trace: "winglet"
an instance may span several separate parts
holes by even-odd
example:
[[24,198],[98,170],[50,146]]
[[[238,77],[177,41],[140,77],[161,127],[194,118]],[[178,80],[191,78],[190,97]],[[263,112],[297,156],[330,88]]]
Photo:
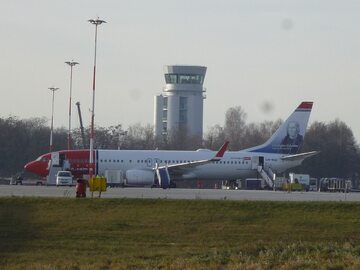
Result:
[[216,161],[221,159],[222,158],[224,154],[227,149],[229,142],[230,141],[226,141],[222,146],[218,152],[217,152],[215,156],[212,160],[212,161]]
[[303,102],[299,105],[297,109],[305,109],[309,110],[310,109],[311,111],[313,104],[313,102],[305,102],[307,101]]

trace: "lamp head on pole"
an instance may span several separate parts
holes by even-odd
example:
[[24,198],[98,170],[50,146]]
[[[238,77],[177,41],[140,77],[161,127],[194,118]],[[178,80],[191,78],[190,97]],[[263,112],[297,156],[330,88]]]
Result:
[[101,21],[98,17],[97,19],[93,20],[95,19],[89,19],[88,22],[90,22],[92,24],[97,25],[95,26],[102,24],[102,23],[106,23],[106,21],[102,20]]
[[50,87],[48,89],[54,92],[60,88]]
[[80,64],[79,63],[72,60],[73,61],[66,61],[65,63],[72,67],[73,66],[78,65],[76,64]]

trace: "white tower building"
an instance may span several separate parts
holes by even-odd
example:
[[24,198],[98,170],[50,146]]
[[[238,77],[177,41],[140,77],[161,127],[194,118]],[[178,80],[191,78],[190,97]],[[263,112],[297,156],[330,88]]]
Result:
[[203,84],[206,72],[206,67],[202,66],[186,66],[173,65],[169,66],[165,66],[165,78],[166,84],[161,95],[155,96],[154,116],[155,136],[166,135],[173,130],[174,131],[185,128],[189,135],[203,136],[203,99],[205,98]]

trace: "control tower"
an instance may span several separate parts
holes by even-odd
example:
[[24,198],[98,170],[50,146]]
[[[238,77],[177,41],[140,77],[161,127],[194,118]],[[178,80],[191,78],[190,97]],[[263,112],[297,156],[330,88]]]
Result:
[[167,135],[171,131],[177,131],[181,129],[185,129],[188,135],[198,136],[202,137],[203,133],[203,99],[205,98],[203,84],[206,72],[206,67],[202,66],[187,66],[173,65],[169,66],[165,66],[165,80],[166,84],[161,95],[155,96],[154,113],[155,136]]

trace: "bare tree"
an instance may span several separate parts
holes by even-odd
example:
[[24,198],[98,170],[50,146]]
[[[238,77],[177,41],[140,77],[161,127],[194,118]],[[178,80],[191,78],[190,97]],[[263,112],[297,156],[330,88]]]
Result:
[[230,141],[230,149],[233,150],[239,150],[243,147],[242,138],[244,134],[246,123],[246,119],[247,115],[246,114],[240,106],[235,106],[237,107],[232,107],[228,109],[225,115],[225,120],[224,129],[225,139]]
[[128,128],[126,137],[124,139],[124,147],[122,148],[129,149],[154,149],[155,147],[155,140],[153,128],[151,125],[147,125],[144,127],[139,123],[132,125]]
[[304,151],[317,150],[321,152],[316,156],[310,159],[304,161],[303,165],[298,170],[306,171],[315,177],[342,177],[347,178],[359,173],[360,155],[355,139],[351,130],[345,123],[339,120],[335,120],[327,124],[320,122],[314,122],[307,131],[304,142]]
[[210,149],[215,150],[220,148],[221,146],[225,141],[225,135],[224,128],[217,124],[217,125],[214,126],[209,128],[208,132],[205,135],[204,143],[204,147]]

